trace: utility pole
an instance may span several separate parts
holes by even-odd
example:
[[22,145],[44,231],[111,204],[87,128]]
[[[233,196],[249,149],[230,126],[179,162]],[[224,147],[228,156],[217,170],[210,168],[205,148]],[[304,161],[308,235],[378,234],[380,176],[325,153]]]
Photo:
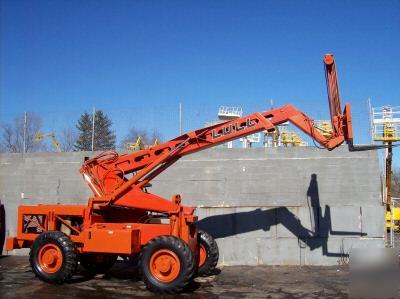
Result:
[[92,125],[92,145],[91,149],[92,147],[92,153],[94,150],[94,142],[95,126],[95,107],[93,107]]
[[370,97],[367,101],[369,117],[370,129],[370,133],[372,142],[375,143],[374,137],[374,133],[373,118],[373,110]]
[[182,104],[180,101],[179,106],[179,135],[182,135]]
[[23,153],[26,153],[27,143],[26,141],[27,137],[27,112],[24,112],[24,119],[23,136]]

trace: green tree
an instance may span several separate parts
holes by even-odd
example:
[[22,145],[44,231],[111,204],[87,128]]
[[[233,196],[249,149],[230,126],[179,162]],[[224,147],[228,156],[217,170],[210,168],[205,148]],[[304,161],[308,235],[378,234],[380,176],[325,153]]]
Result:
[[75,145],[75,149],[79,151],[89,151],[91,150],[92,138],[92,117],[86,112],[84,112],[81,116],[77,123],[76,128],[78,129],[79,135],[78,140],[77,140]]
[[[114,149],[115,147],[116,136],[115,135],[111,128],[113,122],[100,110],[95,112],[94,131],[94,150],[96,151]],[[93,120],[92,115],[90,115],[85,111],[81,116],[76,126],[78,130],[79,134],[78,140],[77,140],[75,145],[75,149],[79,151],[92,151],[92,136]]]

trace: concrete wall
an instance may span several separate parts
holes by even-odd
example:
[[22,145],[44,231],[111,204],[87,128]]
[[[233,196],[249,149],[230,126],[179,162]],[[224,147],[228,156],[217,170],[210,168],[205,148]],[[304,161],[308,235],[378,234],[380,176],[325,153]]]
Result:
[[[288,264],[302,264],[325,265],[346,261],[349,249],[353,247],[384,247],[384,209],[381,204],[379,166],[377,152],[349,153],[345,147],[330,152],[312,147],[298,148],[252,149],[213,149],[183,158],[152,182],[154,186],[148,191],[170,198],[173,193],[181,193],[184,204],[198,206],[199,226],[214,235],[220,247],[220,262],[225,265]],[[6,234],[14,235],[15,231],[17,206],[23,204],[84,204],[91,193],[78,172],[85,153],[43,153],[39,154],[0,154],[0,200],[5,207],[6,225]]]

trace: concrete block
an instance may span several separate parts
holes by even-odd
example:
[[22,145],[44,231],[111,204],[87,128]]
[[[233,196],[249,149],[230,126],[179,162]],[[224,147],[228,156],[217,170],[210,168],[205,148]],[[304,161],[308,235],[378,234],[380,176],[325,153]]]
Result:
[[384,238],[374,238],[363,237],[359,238],[345,238],[343,242],[344,246],[348,253],[353,248],[383,248],[385,247],[385,243]]
[[276,237],[276,209],[256,208],[244,208],[240,207],[236,208],[222,208],[201,208],[197,209],[197,214],[199,217],[198,226],[208,232],[216,238],[225,238],[235,236],[243,238],[250,237],[257,237],[267,238]]
[[245,238],[275,238],[276,236],[277,220],[276,209],[258,208],[236,208],[235,221],[235,229],[236,235]]
[[319,213],[318,209],[310,207],[303,207],[289,208],[283,207],[277,209],[277,238],[282,238],[280,237],[289,238],[309,237],[316,233],[318,229],[318,221]]
[[300,249],[299,244],[297,239],[293,238],[287,238],[267,239],[259,238],[257,241],[257,248],[259,256],[259,260],[258,264],[269,265],[300,265]]
[[362,207],[361,211],[362,217],[361,219],[362,223],[362,233],[367,235],[364,236],[370,238],[373,237],[383,238],[386,230],[385,224],[385,220],[384,222],[386,212],[385,207],[381,205],[375,206],[366,206]]
[[345,235],[354,237],[362,235],[361,226],[361,207],[346,206],[340,207],[336,207],[325,206],[323,211],[320,216],[319,223],[319,236],[326,237],[327,232],[332,236]]
[[255,237],[254,238],[228,237],[230,238],[222,238],[217,240],[220,252],[220,258],[219,265],[258,265],[259,263],[258,249]]
[[195,213],[199,216],[199,220],[197,224],[199,228],[204,230],[210,234],[216,239],[230,237],[236,234],[235,216],[236,208],[199,208]]
[[301,247],[302,255],[302,265],[336,265],[348,262],[348,250],[344,242],[346,238],[331,238],[317,237],[309,239],[302,243]]
[[308,241],[310,244],[314,242],[320,246],[302,246],[302,250],[304,257],[304,265],[332,265],[345,264],[349,262],[349,253],[352,248],[384,248],[384,239],[382,238],[346,237],[317,238]]

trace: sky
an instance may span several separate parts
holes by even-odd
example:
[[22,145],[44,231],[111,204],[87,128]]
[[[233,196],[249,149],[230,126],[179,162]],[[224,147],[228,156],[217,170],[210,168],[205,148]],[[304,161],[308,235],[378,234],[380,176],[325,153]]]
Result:
[[[44,127],[48,130],[58,130],[66,126],[73,126],[81,113],[95,108],[104,110],[112,119],[114,129],[120,138],[132,127],[159,131],[167,140],[179,134],[179,102],[183,109],[183,131],[192,130],[215,118],[220,105],[241,106],[246,113],[268,110],[272,98],[275,107],[291,103],[314,118],[321,119],[329,117],[322,57],[326,52],[334,53],[336,60],[342,101],[351,103],[353,108],[356,143],[370,143],[367,98],[371,99],[373,106],[400,105],[400,64],[398,56],[400,49],[400,1],[141,1],[105,1],[97,0],[75,1],[22,1],[0,0],[0,122],[8,122],[25,111],[33,112],[42,116]],[[395,160],[398,165],[400,152],[395,150]]]

